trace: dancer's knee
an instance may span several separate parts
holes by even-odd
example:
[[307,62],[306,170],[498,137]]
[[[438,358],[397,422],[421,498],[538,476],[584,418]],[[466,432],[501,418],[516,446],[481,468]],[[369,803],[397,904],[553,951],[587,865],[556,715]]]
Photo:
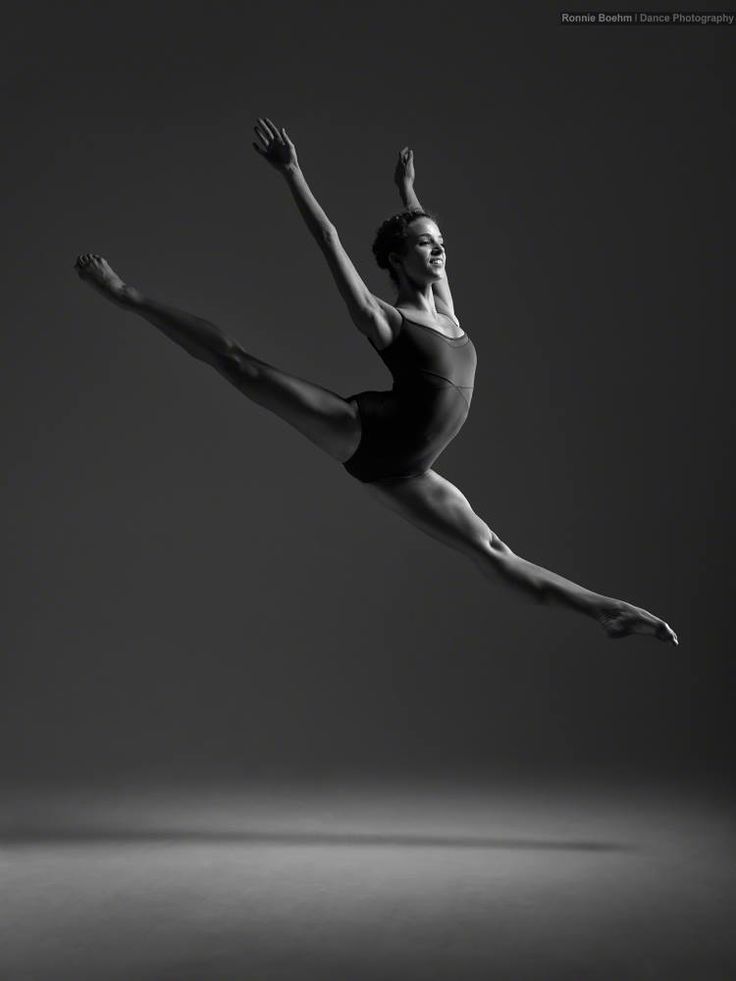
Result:
[[468,507],[463,515],[464,519],[460,524],[461,537],[466,551],[470,553],[472,557],[486,557],[491,550],[494,534],[486,523],[480,518]]
[[513,554],[510,548],[490,529],[488,529],[490,537],[489,540],[489,545],[490,549],[498,554]]
[[507,547],[483,519],[475,513],[469,505],[467,505],[466,512],[469,519],[467,527],[468,535],[475,547],[485,551],[491,550],[492,551],[499,552],[509,551]]
[[510,549],[486,523],[478,519],[477,524],[473,522],[473,527],[469,531],[467,542],[471,556],[484,562],[499,560],[504,556],[513,554]]
[[254,358],[246,353],[239,344],[230,338],[224,337],[222,345],[215,353],[214,365],[221,374],[234,383],[252,383],[258,381],[262,374],[262,365]]

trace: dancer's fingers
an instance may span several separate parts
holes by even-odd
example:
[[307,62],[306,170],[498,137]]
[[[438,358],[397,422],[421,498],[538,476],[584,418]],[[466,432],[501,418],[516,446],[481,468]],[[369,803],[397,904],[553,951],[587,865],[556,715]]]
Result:
[[272,120],[268,119],[269,122],[273,129],[275,136],[279,143],[286,143],[282,132],[284,132],[283,127],[277,126]]
[[273,139],[280,141],[280,135],[278,129],[271,119],[265,116],[265,120]]
[[291,148],[295,147],[287,133],[284,127],[281,127],[281,135],[284,142]]
[[257,151],[259,155],[261,155],[265,157],[266,155],[265,151],[254,142],[253,141],[252,147]]
[[264,132],[258,125],[254,126],[254,131],[260,140],[263,145],[263,147],[267,149],[271,141]]

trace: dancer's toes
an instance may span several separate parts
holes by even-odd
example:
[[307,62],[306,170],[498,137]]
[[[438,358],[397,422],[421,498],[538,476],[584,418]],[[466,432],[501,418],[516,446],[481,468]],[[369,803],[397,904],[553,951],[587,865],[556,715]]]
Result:
[[658,639],[664,642],[671,643],[678,647],[679,643],[678,638],[674,630],[664,621],[660,621],[657,627],[656,634]]
[[652,635],[663,641],[678,645],[677,635],[665,622],[647,611],[624,602],[615,600],[607,603],[605,607],[597,617],[610,638],[617,639],[636,633]]
[[103,257],[97,254],[87,253],[78,256],[75,262],[75,268],[81,279],[87,282],[109,298],[115,300],[124,300],[128,288]]

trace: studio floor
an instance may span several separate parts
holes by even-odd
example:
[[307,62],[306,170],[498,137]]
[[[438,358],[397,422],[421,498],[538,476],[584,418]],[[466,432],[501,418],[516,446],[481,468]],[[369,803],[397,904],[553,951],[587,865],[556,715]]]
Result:
[[736,893],[733,819],[726,800],[688,792],[526,787],[374,784],[275,785],[159,789],[133,784],[111,791],[23,792],[6,797],[3,822],[0,976],[7,981],[238,981],[413,979],[500,979],[504,981],[639,981],[643,979],[730,981],[736,976]]

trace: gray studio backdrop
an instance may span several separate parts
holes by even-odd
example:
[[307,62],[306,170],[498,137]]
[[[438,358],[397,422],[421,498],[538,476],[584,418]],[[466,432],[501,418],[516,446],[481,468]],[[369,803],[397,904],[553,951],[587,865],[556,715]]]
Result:
[[[733,30],[564,28],[554,5],[137,4],[39,3],[4,19],[2,196],[4,545],[2,735],[5,772],[16,783],[266,775],[581,773],[719,777],[729,762],[732,498],[730,388],[733,348]],[[392,301],[395,295],[369,253],[374,229],[399,206],[391,175],[399,147],[414,147],[420,199],[440,215],[458,314],[479,350],[477,388],[469,422],[437,465],[515,551],[589,586],[644,606],[668,620],[681,636],[679,650],[639,638],[610,643],[592,622],[522,602],[379,506],[336,464],[145,324],[113,308],[79,282],[72,267],[78,252],[99,251],[140,289],[218,322],[256,355],[346,395],[390,382],[382,364],[354,328],[282,181],[250,148],[256,115],[268,114],[289,128],[308,179],[370,287]]]

